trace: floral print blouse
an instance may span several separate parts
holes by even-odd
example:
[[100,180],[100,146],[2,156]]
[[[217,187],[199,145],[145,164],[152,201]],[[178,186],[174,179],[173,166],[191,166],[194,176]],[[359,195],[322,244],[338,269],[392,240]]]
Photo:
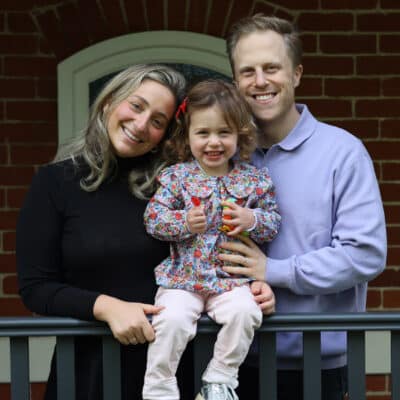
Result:
[[[237,161],[228,175],[222,176],[210,176],[204,173],[196,161],[191,161],[174,165],[163,170],[159,177],[160,187],[148,204],[144,217],[147,232],[158,239],[171,242],[170,256],[155,268],[156,284],[168,288],[177,288],[205,294],[219,294],[248,282],[249,278],[230,275],[222,270],[223,263],[218,257],[220,242],[234,240],[219,229],[222,225],[222,212],[221,201],[234,199],[237,204],[254,210],[257,222],[255,228],[249,232],[249,237],[259,244],[272,240],[277,233],[280,221],[276,203],[273,184],[266,168],[258,169],[247,163]],[[193,205],[193,197],[199,199],[204,208],[207,220],[207,231],[202,234],[194,234],[189,231],[186,222],[186,213]]]

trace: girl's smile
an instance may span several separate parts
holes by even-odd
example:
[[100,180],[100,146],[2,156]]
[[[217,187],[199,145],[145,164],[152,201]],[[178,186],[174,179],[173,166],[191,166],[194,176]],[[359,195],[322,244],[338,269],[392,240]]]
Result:
[[229,161],[234,155],[237,149],[238,133],[231,128],[227,123],[219,107],[215,104],[214,106],[195,110],[191,113],[190,119],[189,138],[189,146],[194,157],[198,162],[202,168],[208,175],[217,176],[224,175],[229,172]]

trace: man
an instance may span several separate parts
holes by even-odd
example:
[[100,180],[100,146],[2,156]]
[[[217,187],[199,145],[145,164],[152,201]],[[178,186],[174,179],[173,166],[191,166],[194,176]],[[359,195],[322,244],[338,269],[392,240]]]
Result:
[[[272,286],[276,297],[276,311],[283,313],[333,313],[366,311],[367,283],[383,270],[386,260],[386,232],[382,203],[372,161],[361,141],[342,129],[317,121],[305,105],[295,104],[295,89],[299,86],[303,70],[301,63],[302,50],[298,32],[289,21],[259,14],[238,21],[231,29],[227,38],[227,48],[236,84],[252,108],[259,130],[259,147],[254,154],[253,163],[259,167],[267,166],[275,185],[278,205],[282,219],[280,231],[274,241],[264,248],[266,257],[247,238],[240,244],[224,244],[225,248],[237,251],[240,255],[221,254],[221,259],[228,263],[241,263],[243,267],[226,266],[226,272],[244,274],[259,280],[263,279]],[[343,400],[346,390],[346,349],[345,332],[324,332],[322,336],[322,399],[327,400]],[[300,333],[280,333],[277,340],[278,364],[278,400],[302,399],[302,341]],[[244,398],[258,398],[255,382],[247,388],[245,379],[240,381]],[[255,369],[250,375],[257,377]]]

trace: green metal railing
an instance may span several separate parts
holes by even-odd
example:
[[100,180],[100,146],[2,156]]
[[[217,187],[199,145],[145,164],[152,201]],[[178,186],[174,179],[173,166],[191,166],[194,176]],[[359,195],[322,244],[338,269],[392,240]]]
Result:
[[[321,366],[320,351],[320,331],[347,331],[349,396],[351,400],[366,400],[365,369],[365,331],[391,331],[391,400],[400,400],[400,313],[350,313],[348,314],[294,314],[276,315],[266,318],[257,332],[260,339],[260,399],[276,400],[277,385],[276,332],[303,331],[304,398],[308,400],[319,400],[321,388],[319,380],[314,378],[320,373]],[[32,317],[24,318],[0,318],[0,337],[10,337],[11,379],[11,400],[26,400],[30,399],[28,337],[56,336],[57,346],[57,370],[63,373],[58,373],[58,400],[74,400],[75,377],[73,371],[74,361],[73,340],[74,336],[102,336],[103,344],[103,370],[104,400],[117,400],[121,399],[120,376],[120,362],[119,345],[113,338],[110,331],[106,325],[98,322],[88,322],[65,318]],[[211,357],[215,336],[220,327],[204,315],[199,322],[197,335],[195,341],[195,384],[194,393],[199,389],[201,373]]]

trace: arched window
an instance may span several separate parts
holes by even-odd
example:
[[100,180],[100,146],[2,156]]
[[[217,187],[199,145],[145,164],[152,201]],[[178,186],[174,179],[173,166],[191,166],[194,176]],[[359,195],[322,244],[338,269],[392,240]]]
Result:
[[228,60],[226,54],[224,40],[207,35],[189,32],[167,31],[153,31],[125,35],[96,44],[79,52],[65,60],[58,65],[58,122],[59,144],[65,143],[84,127],[87,120],[89,106],[99,89],[107,79],[117,72],[133,64],[144,63],[163,63],[170,64],[185,74],[188,79],[192,81],[209,76],[215,76],[228,78],[231,74]]

